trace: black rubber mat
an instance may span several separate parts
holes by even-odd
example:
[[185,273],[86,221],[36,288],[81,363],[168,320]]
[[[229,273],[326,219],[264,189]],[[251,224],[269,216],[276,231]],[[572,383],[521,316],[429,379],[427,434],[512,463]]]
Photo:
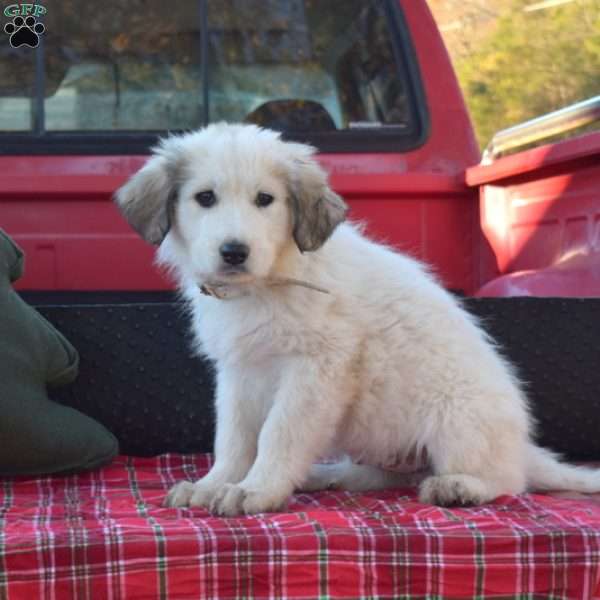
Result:
[[[173,303],[71,306],[40,306],[39,310],[63,332],[80,351],[81,368],[78,380],[67,388],[52,391],[52,397],[98,419],[118,437],[123,454],[152,455],[165,452],[209,451],[212,447],[214,418],[212,408],[214,386],[211,364],[191,355],[187,319],[179,306]],[[600,459],[600,299],[507,298],[503,299],[465,299],[466,307],[480,317],[484,326],[500,344],[505,354],[517,365],[520,376],[526,382],[533,412],[538,422],[538,442],[573,459]]]
[[539,444],[555,450],[572,459],[600,459],[600,298],[575,299],[571,298],[536,298],[517,297],[497,299],[465,299],[468,309],[480,317],[484,326],[500,344],[504,354],[517,366],[520,377],[525,383],[532,410],[537,422],[537,440]]
[[154,455],[169,451],[180,452],[211,451],[214,421],[212,403],[214,391],[211,363],[192,355],[187,322],[180,305],[165,303],[82,306],[41,306],[37,308],[70,340],[80,353],[80,371],[78,379],[70,386],[50,391],[51,398],[73,407],[97,419],[117,436],[122,453],[134,455]]

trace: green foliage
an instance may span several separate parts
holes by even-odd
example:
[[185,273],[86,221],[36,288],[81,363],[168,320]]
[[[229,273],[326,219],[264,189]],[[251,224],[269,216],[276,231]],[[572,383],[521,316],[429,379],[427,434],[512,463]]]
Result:
[[600,94],[600,0],[577,0],[542,10],[530,11],[524,10],[533,0],[514,0],[501,13],[492,31],[471,51],[456,60],[456,67],[475,126],[480,146],[485,146],[496,131],[584,99]]

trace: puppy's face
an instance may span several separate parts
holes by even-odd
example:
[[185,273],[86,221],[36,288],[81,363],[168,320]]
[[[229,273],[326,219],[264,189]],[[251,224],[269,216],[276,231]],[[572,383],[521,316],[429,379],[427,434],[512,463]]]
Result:
[[185,167],[174,211],[174,242],[180,241],[185,249],[196,278],[203,282],[230,280],[239,283],[268,276],[278,256],[292,237],[292,212],[287,199],[288,193],[283,170],[272,158],[269,153],[263,154],[256,148],[248,147],[241,140],[236,145],[217,144],[204,156],[191,157]]
[[303,252],[318,249],[345,217],[346,205],[328,186],[326,175],[313,159],[313,149],[309,146],[281,141],[277,133],[250,125],[234,125],[218,124],[192,134],[172,137],[163,141],[147,164],[116,193],[116,202],[133,227],[149,242],[159,245],[168,234],[171,260],[190,277],[201,283],[219,282],[246,283],[269,276],[282,253],[291,247]]

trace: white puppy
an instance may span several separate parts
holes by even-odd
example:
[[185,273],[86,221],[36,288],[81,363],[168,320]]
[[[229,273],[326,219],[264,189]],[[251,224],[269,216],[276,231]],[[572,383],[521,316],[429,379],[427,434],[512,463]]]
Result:
[[[215,463],[208,475],[195,483],[183,482],[173,487],[165,503],[171,506],[203,506],[223,515],[269,511],[282,507],[294,490],[339,487],[352,490],[375,489],[407,483],[401,473],[380,468],[410,458],[424,460],[429,470],[420,484],[420,500],[437,504],[477,504],[528,489],[570,489],[587,492],[600,491],[599,473],[559,463],[552,454],[532,444],[526,399],[512,370],[477,323],[419,262],[365,238],[358,227],[343,223],[347,206],[328,186],[326,175],[314,160],[311,146],[283,142],[277,133],[250,125],[216,124],[194,133],[164,139],[149,162],[116,193],[116,200],[125,217],[145,239],[160,246],[159,261],[171,267],[192,310],[193,327],[199,350],[215,361],[217,377]],[[322,467],[310,465],[335,448],[353,459]]]

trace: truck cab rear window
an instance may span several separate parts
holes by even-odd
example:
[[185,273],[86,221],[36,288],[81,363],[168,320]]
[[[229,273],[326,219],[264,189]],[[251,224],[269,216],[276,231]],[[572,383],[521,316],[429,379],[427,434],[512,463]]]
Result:
[[423,120],[416,99],[414,78],[410,74],[406,35],[397,6],[381,0],[181,0],[168,7],[162,0],[126,3],[116,0],[94,3],[61,0],[49,4],[41,20],[46,28],[37,47],[4,45],[0,50],[0,136],[26,145],[28,136],[45,145],[55,141],[56,148],[82,136],[108,145],[119,140],[142,141],[143,135],[193,129],[215,121],[253,122],[314,143],[338,149],[363,137],[376,140],[394,139],[395,150],[414,146],[422,134]]

